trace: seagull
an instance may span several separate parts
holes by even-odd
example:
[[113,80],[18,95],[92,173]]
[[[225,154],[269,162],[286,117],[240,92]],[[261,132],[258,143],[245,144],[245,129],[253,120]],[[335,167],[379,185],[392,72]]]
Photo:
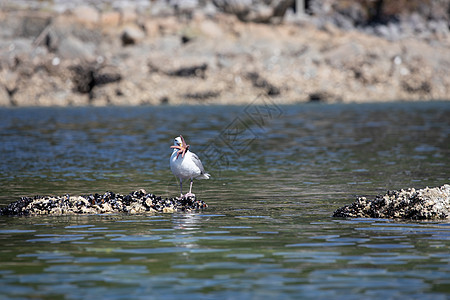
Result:
[[[196,154],[190,151],[189,150],[190,145],[187,145],[183,137],[180,135],[174,139],[174,145],[170,147],[173,151],[170,158],[170,167],[173,174],[178,178],[180,182],[180,186],[181,198],[192,196],[196,196],[192,192],[193,179],[210,179],[210,174],[206,173],[202,164],[202,163]],[[190,178],[190,188],[189,193],[183,196],[182,189],[182,181]]]

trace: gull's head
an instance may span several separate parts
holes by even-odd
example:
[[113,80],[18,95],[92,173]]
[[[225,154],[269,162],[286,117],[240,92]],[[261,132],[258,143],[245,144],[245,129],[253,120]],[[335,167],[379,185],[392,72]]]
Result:
[[180,153],[183,159],[185,154],[188,150],[189,148],[189,145],[187,145],[183,137],[180,134],[180,136],[175,138],[174,141],[174,145],[170,147],[174,149],[178,149],[177,155],[177,159]]
[[183,141],[181,137],[182,136],[179,136],[175,138],[174,141],[174,146],[179,146],[180,148],[183,144]]

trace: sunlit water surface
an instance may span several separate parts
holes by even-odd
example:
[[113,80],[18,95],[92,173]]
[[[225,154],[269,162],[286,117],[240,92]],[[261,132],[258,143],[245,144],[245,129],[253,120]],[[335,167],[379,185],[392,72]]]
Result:
[[407,222],[379,219],[340,219],[330,217],[335,209],[354,200],[356,196],[372,196],[390,189],[441,185],[450,181],[450,106],[444,102],[352,105],[316,105],[244,107],[31,108],[27,109],[0,109],[0,205],[4,206],[22,196],[104,193],[109,190],[119,193],[127,193],[140,188],[166,197],[178,195],[178,186],[168,167],[172,138],[182,133],[213,177],[208,181],[196,181],[193,191],[210,206],[206,211],[189,214],[66,216],[54,217],[0,217],[0,298],[133,299],[324,299],[328,298],[363,299],[447,299],[450,295],[450,224],[445,222]]

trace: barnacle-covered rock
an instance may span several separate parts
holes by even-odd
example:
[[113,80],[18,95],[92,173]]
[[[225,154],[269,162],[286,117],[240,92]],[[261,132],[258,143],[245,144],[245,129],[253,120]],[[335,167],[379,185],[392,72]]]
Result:
[[345,206],[338,209],[334,212],[333,217],[391,218],[419,220],[450,219],[450,185],[446,184],[440,187],[417,189],[412,188],[405,190],[399,190],[389,191],[385,194],[377,195],[374,199],[369,200],[365,197],[358,197],[354,203]]
[[208,206],[204,201],[196,199],[196,196],[169,198],[163,198],[142,190],[132,192],[127,195],[116,194],[110,191],[103,194],[93,194],[82,196],[71,196],[67,195],[54,197],[46,196],[23,197],[5,207],[0,209],[0,215],[60,215],[91,214],[126,213],[132,214],[155,213],[171,213],[179,211],[187,212],[204,209]]

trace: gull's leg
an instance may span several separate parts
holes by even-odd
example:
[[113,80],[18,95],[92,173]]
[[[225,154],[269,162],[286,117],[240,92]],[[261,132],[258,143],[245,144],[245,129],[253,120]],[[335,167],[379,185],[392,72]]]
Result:
[[182,190],[182,179],[180,179],[180,197],[183,197]]
[[189,193],[187,193],[184,197],[194,196],[196,195],[192,193],[193,180],[191,177],[190,188]]

